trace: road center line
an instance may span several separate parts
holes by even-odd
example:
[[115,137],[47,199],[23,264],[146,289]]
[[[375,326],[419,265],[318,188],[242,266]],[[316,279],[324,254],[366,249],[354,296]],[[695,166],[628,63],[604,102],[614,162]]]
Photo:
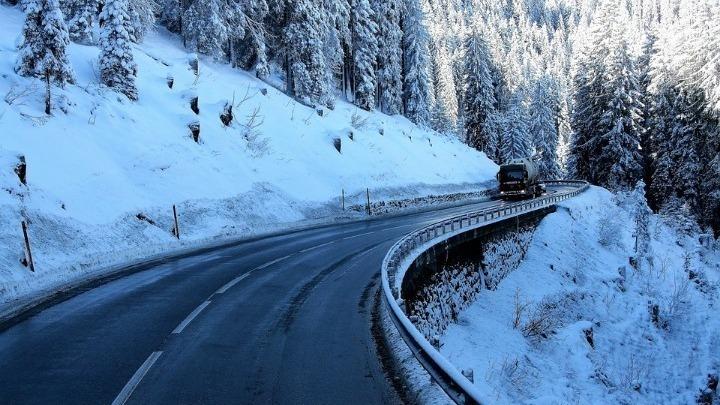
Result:
[[263,269],[277,263],[290,257],[292,255],[287,255],[280,258],[273,260],[255,268],[253,271]]
[[251,271],[239,276],[227,283],[215,292],[215,294],[222,294],[239,282],[248,277],[252,272],[253,271]]
[[301,253],[303,253],[320,248],[324,246],[326,246],[335,242],[336,241],[331,241],[318,245],[314,246],[298,251]]
[[201,304],[182,321],[172,332],[172,334],[177,334],[181,333],[184,329],[203,309],[209,305],[211,301],[207,300]]
[[115,399],[112,403],[112,405],[122,405],[126,403],[140,382],[144,377],[163,352],[161,351],[156,351],[151,354],[134,374]]
[[356,238],[362,236],[368,235],[376,232],[378,231],[372,231],[364,233],[363,233],[346,237],[342,238],[344,240]]
[[406,225],[401,225],[387,228],[383,228],[382,231],[385,231],[397,229],[407,227],[413,226],[417,226],[417,224],[404,224]]

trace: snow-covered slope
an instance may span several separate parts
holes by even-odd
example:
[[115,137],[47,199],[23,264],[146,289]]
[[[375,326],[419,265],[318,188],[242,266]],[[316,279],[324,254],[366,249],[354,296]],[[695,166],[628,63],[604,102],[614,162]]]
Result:
[[[243,236],[293,222],[337,216],[341,190],[345,190],[349,204],[361,202],[368,187],[372,199],[413,197],[432,193],[470,191],[491,182],[497,167],[485,157],[456,140],[419,129],[402,117],[365,112],[343,102],[319,115],[316,111],[295,102],[276,89],[242,71],[201,58],[198,78],[189,67],[190,57],[176,38],[164,32],[150,34],[134,53],[138,68],[139,101],[132,102],[99,86],[97,68],[98,48],[74,44],[68,49],[78,84],[53,90],[55,107],[52,118],[43,116],[43,83],[15,75],[16,43],[24,19],[19,8],[0,7],[0,167],[0,292],[0,303],[32,290],[83,277],[88,270],[132,258],[147,256],[184,243],[196,243],[220,236]],[[31,274],[17,262],[23,253],[20,221],[28,218],[38,273]],[[176,242],[170,233],[172,204],[178,204],[183,242]],[[27,186],[21,185],[13,172],[16,155],[24,155],[27,162]],[[234,121],[226,128],[219,117],[226,102],[234,102]],[[200,144],[192,140],[187,124],[200,122]],[[199,116],[190,110],[190,98],[199,96]],[[332,142],[335,137],[341,138],[342,153],[337,152]],[[157,225],[136,218],[141,213]],[[170,76],[175,81],[171,90],[166,82]]]
[[[697,241],[681,238],[654,217],[651,226],[651,257],[654,264],[635,271],[627,261],[634,249],[633,222],[627,211],[617,205],[608,191],[593,187],[582,195],[561,204],[557,212],[547,216],[537,229],[523,263],[503,280],[495,291],[481,291],[476,302],[461,314],[457,323],[449,327],[441,340],[441,352],[461,369],[473,369],[476,385],[498,403],[556,404],[561,403],[612,403],[685,404],[694,403],[699,391],[707,386],[707,374],[720,372],[720,314],[717,309],[720,268],[718,253],[697,246]],[[519,327],[513,328],[516,308],[522,308]],[[533,336],[533,329],[524,329],[535,319],[535,330],[545,334]],[[653,321],[653,304],[658,306],[658,317]]]

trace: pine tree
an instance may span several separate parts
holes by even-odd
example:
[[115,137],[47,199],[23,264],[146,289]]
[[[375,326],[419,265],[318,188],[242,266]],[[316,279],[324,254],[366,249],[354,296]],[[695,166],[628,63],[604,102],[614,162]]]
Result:
[[283,45],[287,61],[287,87],[290,94],[308,104],[323,103],[330,103],[329,91],[327,87],[327,77],[328,69],[322,48],[323,42],[322,36],[323,28],[323,22],[320,9],[316,6],[312,0],[292,0],[289,4],[287,9],[289,16],[283,34]]
[[607,33],[612,23],[610,16],[617,12],[609,0],[600,5],[592,20],[592,24],[582,46],[576,56],[576,63],[573,81],[574,86],[573,103],[574,107],[571,116],[573,135],[570,148],[572,157],[570,165],[573,177],[588,180],[594,183],[598,183],[598,178],[592,166],[593,156],[598,152],[597,143],[593,141],[601,127],[600,123],[605,107],[610,103],[604,89],[605,79],[605,67],[603,63],[608,57],[612,48]]
[[631,195],[632,209],[632,213],[635,223],[635,239],[636,243],[635,248],[635,252],[638,257],[643,257],[647,255],[649,250],[650,234],[649,228],[650,224],[650,217],[651,211],[647,204],[645,193],[646,185],[642,179],[637,182]]
[[67,11],[65,15],[70,39],[81,44],[93,44],[95,40],[93,37],[93,30],[96,24],[98,10],[100,6],[98,0],[73,0],[71,1],[66,1],[64,7]]
[[641,107],[640,136],[640,142],[643,170],[643,179],[645,183],[649,185],[652,181],[651,177],[652,173],[652,157],[651,134],[653,99],[650,89],[652,79],[651,70],[651,61],[656,50],[657,36],[651,30],[646,36],[643,44],[642,51],[637,61],[637,69],[639,73],[639,94]]
[[182,18],[182,33],[186,47],[203,54],[209,55],[218,59],[224,59],[229,37],[229,33],[225,21],[228,11],[224,6],[226,4],[221,0],[194,0],[188,9],[184,11]]
[[640,153],[640,135],[642,131],[640,124],[642,118],[641,106],[638,102],[640,98],[638,90],[639,86],[633,61],[629,53],[627,42],[623,37],[610,54],[606,68],[605,82],[603,86],[605,94],[609,94],[609,100],[599,123],[599,134],[591,140],[591,144],[594,155],[591,159],[591,166],[592,176],[599,184],[612,190],[629,189],[642,177],[642,157]]
[[502,164],[514,159],[525,158],[530,156],[531,146],[527,122],[528,122],[526,109],[523,104],[523,98],[520,90],[511,99],[508,110],[506,111],[504,119],[505,123],[505,131],[500,138],[499,145],[499,152]]
[[47,81],[63,86],[67,83],[74,83],[74,74],[67,56],[67,47],[70,43],[67,28],[59,5],[58,0],[28,0],[23,4],[26,17],[22,33],[22,40],[18,53],[18,57],[15,69],[19,75],[42,78]]
[[176,33],[182,33],[182,17],[185,10],[182,5],[189,2],[186,0],[156,0],[158,7],[158,20],[163,25],[171,32]]
[[456,87],[449,57],[449,51],[444,44],[440,43],[435,46],[435,50],[432,64],[433,68],[433,87],[435,91],[432,119],[433,128],[437,131],[443,133],[454,133],[456,127],[458,116],[458,104]]
[[130,37],[133,42],[138,43],[142,42],[147,32],[156,22],[155,16],[156,10],[156,5],[155,0],[133,0],[128,2],[128,14],[130,23],[129,26]]
[[680,198],[672,195],[661,208],[660,213],[666,223],[682,234],[687,235],[691,235],[699,232],[696,218],[687,202],[685,202]]
[[138,93],[135,81],[137,73],[137,67],[133,55],[130,35],[129,18],[127,13],[128,5],[127,0],[107,0],[100,16],[102,31],[100,37],[100,54],[99,65],[101,82],[106,86],[125,95],[132,100],[138,100]]
[[425,22],[425,17],[418,0],[408,0],[406,4],[406,13],[402,26],[404,36],[403,41],[404,54],[403,59],[404,72],[403,93],[405,115],[412,121],[419,125],[426,126],[430,124],[430,111],[432,103],[432,83],[430,75],[430,64],[429,39]]
[[354,101],[356,105],[366,110],[371,110],[375,107],[377,79],[375,73],[378,50],[377,34],[378,28],[375,22],[373,11],[368,0],[353,0],[352,19],[351,17],[354,76],[354,84],[355,94]]
[[700,134],[706,129],[702,118],[701,95],[698,91],[692,94],[687,91],[681,91],[673,102],[673,113],[670,130],[669,149],[669,159],[672,163],[674,176],[671,178],[676,196],[683,200],[694,214],[698,214],[700,203],[699,181],[701,174],[701,165],[698,152],[700,144]]
[[263,21],[269,13],[269,6],[265,0],[230,0],[228,11],[224,17],[230,44],[228,50],[230,62],[233,66],[249,70],[254,68],[257,77],[263,79],[268,77],[269,69],[266,45],[266,33]]
[[339,81],[344,94],[348,100],[352,100],[354,96],[353,91],[353,74],[351,21],[351,8],[349,0],[323,0],[324,21],[323,30],[324,53],[328,70],[326,75],[328,88],[333,89],[336,85],[336,81]]
[[400,19],[403,8],[401,0],[374,0],[375,15],[378,28],[377,38],[379,51],[377,61],[378,103],[380,110],[390,115],[399,114],[402,110],[402,43],[403,33],[400,26]]
[[466,43],[465,72],[464,106],[465,134],[467,143],[478,150],[483,151],[489,156],[495,156],[492,150],[497,148],[497,135],[492,131],[486,131],[485,127],[488,116],[494,114],[496,105],[495,92],[490,71],[490,58],[486,43],[478,29],[474,29],[468,36]]
[[556,153],[558,148],[558,136],[554,112],[557,108],[558,103],[557,94],[552,87],[552,83],[548,77],[542,77],[535,85],[531,97],[529,109],[529,131],[533,140],[535,155],[539,157],[538,164],[539,174],[541,178],[548,179],[556,179],[561,175]]

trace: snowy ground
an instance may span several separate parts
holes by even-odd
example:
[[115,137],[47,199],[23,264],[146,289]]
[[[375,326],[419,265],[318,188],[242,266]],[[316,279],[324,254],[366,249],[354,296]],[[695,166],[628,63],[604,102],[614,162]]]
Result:
[[[361,214],[345,214],[339,209],[341,190],[345,190],[347,207],[365,203],[365,189],[369,187],[372,201],[412,198],[434,194],[474,193],[491,186],[497,167],[484,156],[453,139],[417,128],[403,117],[364,112],[342,101],[321,116],[245,72],[201,58],[199,77],[188,68],[189,56],[175,37],[163,31],[150,34],[135,51],[140,99],[134,103],[97,85],[97,48],[72,44],[69,53],[78,84],[54,91],[55,109],[51,118],[43,116],[43,88],[40,82],[15,75],[16,43],[24,18],[19,9],[0,5],[0,218],[0,304],[30,293],[84,278],[101,268],[132,259],[227,238],[251,235],[300,223],[323,221]],[[32,274],[18,263],[23,254],[20,224],[23,217],[29,220],[37,272]],[[13,170],[19,154],[27,160],[27,186],[21,185]],[[178,206],[182,241],[175,241],[171,233],[173,204]],[[219,119],[226,102],[233,103],[234,121],[226,128]],[[187,124],[200,122],[200,144],[193,142]],[[199,116],[190,110],[190,98],[199,96]],[[341,138],[341,154],[334,147],[333,138]],[[167,86],[168,76],[174,79],[172,90]]]
[[[460,369],[473,369],[475,384],[488,396],[501,403],[565,404],[612,403],[685,404],[695,403],[699,390],[706,387],[708,374],[720,372],[720,314],[717,309],[720,272],[720,254],[697,246],[694,240],[681,238],[653,217],[651,228],[653,265],[636,272],[627,262],[634,249],[633,226],[628,213],[614,202],[610,193],[600,188],[592,188],[580,196],[561,204],[557,212],[547,216],[537,228],[524,261],[500,283],[495,291],[483,290],[472,305],[461,313],[457,324],[451,325],[441,339],[441,352]],[[518,327],[513,328],[516,303],[525,304]],[[610,243],[600,243],[598,229],[604,229]],[[658,304],[658,316],[654,321],[650,307]],[[527,328],[532,320],[539,321],[534,328]],[[689,264],[684,266],[686,253],[690,255]]]

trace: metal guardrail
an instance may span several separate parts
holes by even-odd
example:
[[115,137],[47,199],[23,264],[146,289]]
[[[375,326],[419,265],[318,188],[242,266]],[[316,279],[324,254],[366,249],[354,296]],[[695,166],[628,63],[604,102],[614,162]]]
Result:
[[456,403],[490,403],[468,379],[430,344],[404,313],[400,287],[405,273],[416,258],[431,247],[458,234],[530,212],[549,207],[557,203],[573,197],[585,191],[589,186],[587,182],[574,180],[544,181],[545,185],[568,186],[575,186],[574,190],[556,193],[526,201],[513,203],[460,215],[425,226],[410,233],[399,240],[390,248],[383,261],[381,270],[382,286],[386,302],[389,307],[393,320],[401,335],[418,359],[437,382]]

